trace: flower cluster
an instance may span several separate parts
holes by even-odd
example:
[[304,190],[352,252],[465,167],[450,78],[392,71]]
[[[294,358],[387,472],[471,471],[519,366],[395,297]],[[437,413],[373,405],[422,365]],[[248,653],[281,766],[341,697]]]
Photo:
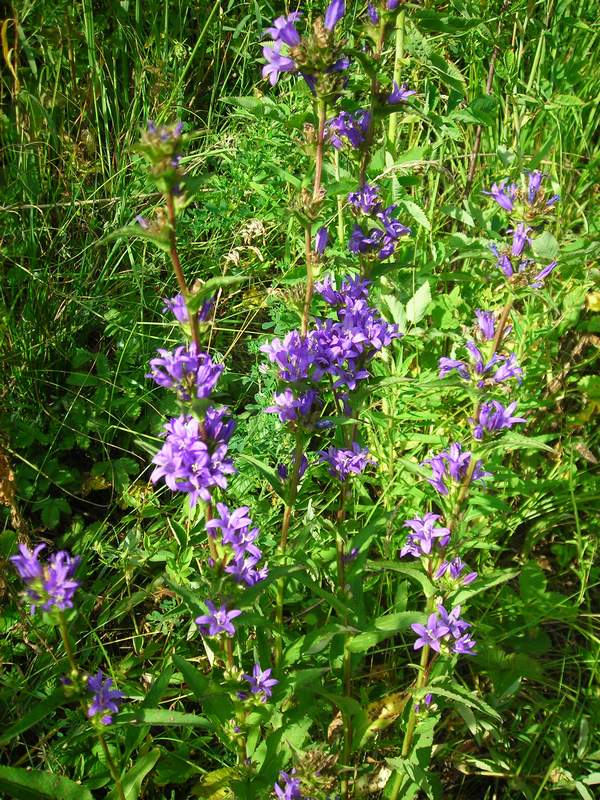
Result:
[[217,529],[221,530],[221,539],[220,546],[225,555],[221,563],[225,566],[225,572],[231,575],[237,583],[242,583],[251,587],[268,576],[268,569],[266,565],[259,568],[257,566],[263,554],[256,544],[256,540],[259,534],[259,529],[253,525],[248,513],[249,507],[240,507],[231,512],[225,504],[217,503],[217,516],[207,522],[206,527],[210,535],[214,537]]
[[213,637],[223,634],[227,636],[233,636],[235,633],[235,628],[231,621],[242,614],[241,610],[235,609],[229,610],[224,602],[218,609],[211,600],[204,600],[209,613],[204,615],[199,616],[194,620],[202,634]]
[[383,14],[395,11],[399,7],[400,0],[378,0],[378,3],[369,2],[367,10],[367,15],[369,22],[372,26],[378,26],[380,22],[381,16]]
[[450,490],[448,484],[453,488],[458,487],[468,478],[469,482],[481,480],[487,477],[492,477],[491,473],[484,471],[481,460],[477,460],[471,467],[472,453],[468,451],[463,451],[461,443],[452,443],[447,450],[433,456],[421,463],[431,467],[432,476],[426,480],[443,496],[447,496]]
[[[468,340],[465,345],[470,357],[469,362],[455,358],[443,357],[439,358],[439,377],[444,378],[455,371],[463,381],[474,382],[478,389],[484,391],[514,379],[519,385],[522,381],[523,369],[519,366],[515,353],[503,354],[498,352],[500,341],[496,342],[496,320],[493,312],[477,309],[476,314],[479,338],[481,339],[481,348],[472,340]],[[478,405],[475,416],[471,421],[474,427],[473,437],[478,440],[483,439],[486,433],[490,434],[503,429],[510,429],[516,424],[526,422],[524,418],[512,416],[517,404],[513,403],[506,407],[499,401],[485,399]],[[442,463],[438,458],[432,466],[434,473],[432,485],[436,485],[437,479],[436,472],[443,476]],[[457,462],[453,469],[458,472],[461,456],[460,449],[455,454]],[[505,328],[499,334],[503,340],[509,330]],[[472,478],[477,471],[476,466]]]
[[[179,122],[172,126],[157,126],[153,121],[149,120],[137,149],[146,158],[150,165],[150,171],[160,191],[167,193],[177,194],[180,190],[179,185],[182,177],[180,169],[183,124]],[[141,220],[139,225],[144,226]]]
[[358,220],[354,226],[348,245],[350,252],[363,257],[370,257],[384,260],[394,254],[398,241],[403,237],[411,234],[411,229],[398,221],[394,215],[398,207],[393,204],[385,208],[380,200],[378,187],[369,184],[365,184],[356,191],[349,194],[348,200]]
[[20,554],[9,558],[21,578],[25,583],[25,592],[31,603],[31,613],[34,614],[38,605],[45,611],[55,609],[62,611],[73,607],[73,596],[80,584],[73,577],[80,560],[79,556],[71,557],[68,552],[62,551],[52,554],[46,563],[39,562],[39,555],[47,545],[43,544],[37,545],[31,552],[25,544],[19,544]]
[[346,480],[351,474],[359,474],[364,471],[368,464],[376,464],[377,462],[370,456],[367,448],[361,448],[358,443],[353,442],[350,450],[346,449],[331,447],[328,450],[319,452],[320,461],[329,464],[329,474],[333,477],[335,477],[342,481]]
[[522,370],[517,362],[515,352],[505,356],[494,352],[488,358],[482,354],[481,349],[470,339],[465,345],[470,357],[470,363],[463,360],[445,357],[441,357],[439,361],[439,375],[442,379],[454,371],[465,381],[473,381],[481,390],[491,383],[499,384],[514,378],[520,384],[522,380]]
[[366,143],[371,123],[371,112],[365,109],[358,109],[356,112],[350,112],[342,111],[338,115],[331,118],[326,122],[325,131],[326,140],[330,142],[333,147],[339,150],[347,144],[354,149],[359,149]]
[[112,715],[118,713],[119,709],[118,703],[124,696],[121,691],[110,688],[113,684],[112,679],[104,676],[101,669],[94,676],[90,676],[87,681],[87,688],[93,695],[91,703],[88,708],[87,713],[88,718],[93,719],[97,719],[104,725],[109,725],[112,721]]
[[460,618],[461,606],[456,606],[449,614],[442,604],[437,604],[437,611],[429,615],[426,625],[415,623],[410,626],[418,637],[413,645],[415,650],[425,647],[429,647],[439,653],[452,653],[462,655],[473,655],[476,643],[467,632],[471,624]]
[[[271,677],[272,669],[270,668],[263,670],[258,662],[255,663],[251,674],[242,674],[242,678],[249,684],[249,692],[260,700],[264,704],[272,695],[272,688],[280,682],[276,679]],[[239,692],[237,696],[241,699],[246,699],[247,692]]]
[[335,94],[341,87],[339,76],[349,65],[349,60],[341,51],[340,43],[336,41],[335,28],[345,13],[345,0],[331,0],[323,18],[319,17],[314,21],[312,31],[302,38],[296,26],[302,16],[301,12],[296,11],[277,18],[271,27],[267,28],[265,33],[271,43],[263,46],[263,57],[267,63],[262,67],[262,77],[269,80],[272,86],[276,84],[281,74],[298,72],[304,79],[313,93],[320,97]]
[[206,412],[204,424],[192,415],[181,415],[166,423],[163,434],[166,438],[163,446],[151,460],[156,466],[150,478],[154,484],[163,477],[167,486],[173,491],[186,492],[189,496],[190,506],[194,506],[199,498],[207,502],[211,500],[211,491],[216,485],[224,490],[227,486],[227,476],[234,473],[235,469],[231,460],[228,456],[228,442],[233,432],[234,422],[225,418],[226,410],[209,407]]
[[542,186],[544,174],[537,170],[527,174],[529,178],[527,187],[511,183],[506,179],[492,185],[491,191],[483,191],[488,195],[515,220],[514,227],[507,232],[512,236],[510,243],[500,249],[494,242],[489,246],[496,259],[496,265],[509,282],[516,287],[527,286],[538,289],[543,287],[545,279],[552,273],[559,263],[554,260],[542,267],[532,255],[532,239],[530,235],[534,229],[526,223],[533,221],[536,227],[543,222],[544,216],[552,211],[560,196],[555,194],[548,198]]
[[528,185],[524,187],[505,179],[493,184],[490,191],[484,190],[483,194],[490,196],[499,206],[510,213],[516,212],[524,215],[526,219],[532,219],[552,208],[560,199],[560,195],[554,194],[548,198],[542,186],[544,175],[540,170],[528,171]]
[[275,784],[274,789],[276,797],[280,800],[302,800],[303,796],[301,790],[301,784],[299,779],[294,777],[295,770],[292,770],[290,774],[283,771],[281,771],[279,775],[279,782]]
[[179,346],[173,352],[163,349],[158,349],[159,357],[150,361],[151,372],[145,376],[152,379],[160,386],[173,389],[180,400],[189,401],[194,397],[198,399],[206,399],[211,395],[224,369],[223,365],[214,364],[210,356],[205,353],[198,353],[196,348],[194,344],[187,346]]

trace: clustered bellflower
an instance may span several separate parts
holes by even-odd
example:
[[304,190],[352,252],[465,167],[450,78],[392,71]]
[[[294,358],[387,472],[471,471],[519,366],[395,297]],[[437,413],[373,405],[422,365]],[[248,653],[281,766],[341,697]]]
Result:
[[237,583],[242,583],[251,587],[268,576],[268,566],[257,567],[262,556],[262,552],[257,545],[256,541],[259,535],[259,529],[253,526],[252,521],[248,515],[249,507],[241,507],[231,512],[225,504],[217,503],[216,509],[218,515],[205,524],[210,536],[214,536],[216,530],[221,530],[221,546],[231,554],[230,560],[224,559],[225,572],[231,575]]
[[272,669],[270,668],[263,670],[259,663],[255,663],[251,674],[243,674],[242,678],[249,683],[249,690],[251,694],[257,696],[264,704],[272,695],[272,688],[280,682],[276,679],[271,677]]
[[320,94],[327,94],[336,87],[335,75],[345,70],[349,65],[349,59],[343,55],[335,40],[334,33],[336,27],[345,14],[345,0],[332,0],[327,7],[323,18],[317,18],[310,34],[302,37],[296,26],[303,15],[298,11],[278,17],[265,33],[271,43],[263,45],[263,56],[266,62],[262,69],[262,77],[269,80],[273,87],[282,73],[299,73],[305,80],[313,93]]
[[112,721],[112,715],[118,713],[119,709],[118,703],[124,696],[122,692],[111,688],[113,683],[111,678],[105,677],[100,669],[94,676],[90,676],[87,681],[87,688],[93,695],[91,703],[88,708],[87,714],[90,719],[98,718],[103,725],[109,725]]
[[470,363],[463,360],[446,357],[439,358],[439,378],[444,378],[454,371],[464,380],[475,382],[478,388],[483,389],[489,381],[498,384],[511,379],[515,380],[520,384],[522,380],[522,370],[517,362],[515,353],[504,355],[495,352],[488,358],[484,356],[481,350],[474,341],[470,340],[465,343],[465,349],[469,352]]
[[329,472],[332,477],[335,477],[342,481],[346,480],[351,474],[359,474],[364,471],[368,464],[376,464],[376,461],[370,456],[367,448],[361,448],[358,443],[353,442],[351,448],[347,449],[331,447],[326,451],[321,451],[319,454],[321,462],[329,464]]
[[414,644],[414,650],[420,649],[427,646],[439,653],[443,652],[464,655],[473,655],[476,643],[467,632],[471,624],[460,618],[461,606],[456,606],[449,614],[441,603],[437,608],[437,612],[432,613],[428,618],[426,625],[415,623],[410,626],[418,637]]
[[25,592],[31,603],[31,613],[34,614],[38,606],[47,611],[54,609],[62,611],[73,607],[73,597],[80,584],[73,577],[80,560],[79,556],[73,557],[66,551],[60,551],[51,555],[46,563],[39,562],[39,555],[45,548],[46,544],[39,544],[31,552],[25,544],[19,544],[20,553],[9,558],[25,585]]
[[[470,469],[472,457],[472,453],[468,451],[463,451],[461,443],[452,443],[447,450],[433,456],[421,463],[431,467],[432,475],[427,481],[443,496],[449,495],[449,486],[459,486],[465,481]],[[477,461],[470,475],[470,482],[483,480],[487,477],[492,477],[491,473],[484,471],[481,459]]]
[[205,604],[208,610],[207,614],[198,616],[194,621],[203,635],[213,636],[225,635],[230,637],[235,634],[235,627],[231,621],[242,614],[241,610],[235,609],[229,610],[226,604],[222,604],[218,609],[211,600],[205,600]]
[[289,773],[281,771],[279,775],[279,782],[275,784],[274,789],[276,797],[280,800],[302,800],[303,796],[301,790],[301,784],[299,779],[294,777],[295,770],[293,770]]
[[349,194],[348,200],[355,214],[358,218],[349,240],[348,247],[351,253],[365,257],[374,257],[382,261],[393,255],[399,240],[403,237],[411,234],[411,229],[398,221],[394,216],[398,206],[393,204],[384,209],[380,200],[378,187],[366,183],[356,191]]

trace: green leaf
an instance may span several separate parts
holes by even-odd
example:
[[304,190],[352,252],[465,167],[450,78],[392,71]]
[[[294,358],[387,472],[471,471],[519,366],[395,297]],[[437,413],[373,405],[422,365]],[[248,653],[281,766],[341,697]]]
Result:
[[151,709],[139,708],[134,712],[122,713],[117,716],[113,724],[118,725],[158,725],[168,727],[177,726],[210,728],[211,724],[207,718],[198,716],[190,713],[157,708]]
[[413,567],[407,566],[394,561],[384,561],[367,561],[368,568],[376,571],[389,570],[400,573],[406,576],[421,585],[425,593],[428,597],[435,593],[435,587],[424,572]]
[[431,230],[431,225],[423,209],[415,202],[405,199],[400,199],[399,204],[406,209],[406,210],[413,218],[417,223],[428,230]]
[[194,289],[193,293],[187,298],[186,303],[189,312],[193,314],[197,313],[205,301],[216,293],[219,289],[229,288],[240,284],[249,279],[245,276],[239,276],[224,275],[211,278],[206,281],[200,286]]
[[556,260],[559,254],[560,249],[557,239],[548,231],[544,231],[539,235],[532,239],[531,246],[533,253],[537,259],[550,262]]
[[402,612],[380,616],[374,622],[372,628],[353,637],[348,642],[347,647],[350,652],[357,653],[365,652],[382,641],[400,631],[408,628],[412,623],[425,621],[423,612],[413,611],[411,612]]
[[287,496],[283,484],[275,470],[257,458],[251,455],[243,453],[240,453],[236,459],[245,461],[255,467],[258,471],[269,483],[277,495],[285,501]]
[[94,800],[91,792],[80,784],[59,775],[39,770],[12,767],[0,766],[0,791],[3,796],[14,798],[18,800],[71,800]]
[[140,238],[154,244],[165,252],[169,252],[170,246],[167,229],[165,227],[165,233],[153,233],[145,229],[138,225],[134,226],[127,226],[110,233],[99,241],[98,245],[109,241],[121,238]]
[[427,309],[432,299],[429,283],[427,280],[416,292],[406,305],[406,316],[409,322],[416,324],[425,316]]
[[172,661],[177,670],[182,673],[183,678],[190,688],[197,699],[202,700],[206,694],[209,686],[209,680],[198,670],[185,659],[177,654],[173,654]]
[[20,734],[37,724],[55,709],[64,703],[64,696],[61,690],[52,695],[45,700],[36,703],[32,711],[27,714],[14,724],[7,729],[0,737],[0,746],[5,745]]
[[[144,778],[153,768],[161,755],[161,751],[157,748],[149,751],[139,758],[137,760],[135,764],[122,778],[122,786],[126,800],[138,800]],[[120,796],[115,788],[112,790],[105,800],[119,800]]]

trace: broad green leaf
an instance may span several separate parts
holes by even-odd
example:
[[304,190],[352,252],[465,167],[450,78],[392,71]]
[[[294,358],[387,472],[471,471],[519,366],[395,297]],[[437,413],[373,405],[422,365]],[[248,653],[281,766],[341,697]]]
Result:
[[269,483],[277,495],[285,501],[286,499],[286,492],[284,486],[277,473],[274,469],[259,459],[251,455],[243,453],[237,454],[237,459],[245,461],[255,467],[258,471]]
[[0,766],[0,791],[3,796],[13,798],[17,800],[94,800],[90,791],[83,786],[65,777],[44,771],[12,767]]
[[413,218],[417,223],[428,230],[431,230],[431,225],[423,209],[416,203],[410,200],[404,199],[400,199],[399,202]]
[[177,654],[174,654],[172,658],[173,664],[182,675],[186,683],[187,683],[197,699],[202,700],[206,694],[209,686],[209,680],[197,669],[185,659]]
[[11,740],[40,722],[49,714],[66,701],[61,690],[52,695],[45,700],[38,702],[31,711],[6,730],[0,736],[0,746],[6,745]]
[[406,316],[409,322],[416,324],[425,316],[427,309],[432,300],[429,282],[427,280],[416,292],[406,305]]
[[193,293],[187,298],[186,303],[189,312],[193,314],[199,311],[204,302],[215,294],[220,289],[236,286],[248,280],[247,276],[234,275],[224,275],[212,277],[193,290]]
[[[143,780],[154,767],[160,756],[161,752],[158,748],[154,748],[137,759],[135,764],[122,778],[122,786],[126,800],[138,800],[142,785]],[[119,800],[120,796],[115,788],[112,790],[105,800]]]
[[154,244],[165,252],[169,252],[170,248],[170,244],[168,236],[168,231],[165,227],[164,231],[154,233],[137,225],[135,226],[127,226],[110,233],[98,242],[99,245],[115,239],[124,238],[140,238]]
[[136,712],[120,713],[115,719],[114,724],[125,725],[156,725],[168,727],[173,726],[200,727],[210,728],[211,724],[207,718],[198,716],[190,713],[158,708],[152,709],[139,708]]
[[555,237],[548,231],[544,231],[539,235],[532,239],[531,247],[533,252],[537,259],[550,262],[554,260],[558,257],[560,249],[559,245]]
[[460,605],[470,598],[495,586],[513,579],[519,574],[519,569],[507,569],[500,572],[489,575],[478,577],[477,581],[473,584],[460,590],[453,599],[453,605]]
[[394,561],[382,560],[384,561],[367,561],[367,567],[372,570],[377,571],[390,570],[399,573],[420,584],[425,592],[426,596],[431,596],[435,591],[435,587],[426,574],[420,570]]

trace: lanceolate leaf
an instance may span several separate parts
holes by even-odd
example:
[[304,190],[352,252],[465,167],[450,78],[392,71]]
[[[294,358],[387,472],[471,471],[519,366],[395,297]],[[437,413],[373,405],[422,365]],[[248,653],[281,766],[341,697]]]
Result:
[[90,791],[83,786],[65,777],[44,771],[12,767],[0,766],[0,796],[22,800],[94,800]]

